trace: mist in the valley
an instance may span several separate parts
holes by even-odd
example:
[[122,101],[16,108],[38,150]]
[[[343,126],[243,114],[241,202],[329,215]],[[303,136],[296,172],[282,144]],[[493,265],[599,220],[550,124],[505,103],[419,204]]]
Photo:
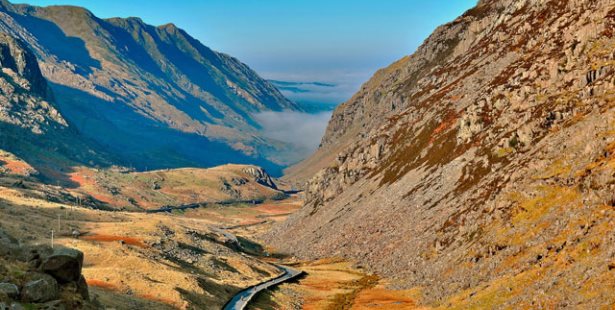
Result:
[[325,131],[332,112],[308,113],[290,111],[276,112],[267,111],[255,114],[254,117],[259,124],[263,127],[263,132],[266,137],[290,144],[292,145],[305,157],[317,149],[320,143]]

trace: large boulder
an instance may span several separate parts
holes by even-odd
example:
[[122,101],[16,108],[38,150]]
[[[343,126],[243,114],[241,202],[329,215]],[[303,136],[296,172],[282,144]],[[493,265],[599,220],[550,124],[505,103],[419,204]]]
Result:
[[30,281],[25,284],[22,290],[21,296],[23,301],[37,303],[42,303],[58,299],[59,297],[59,286],[57,281],[52,276],[45,274],[35,274]]
[[40,267],[42,271],[55,277],[60,283],[66,283],[80,280],[84,257],[83,253],[75,249],[67,248],[55,248],[51,254],[44,258]]
[[[16,265],[25,267],[20,272],[18,283],[26,282],[24,286],[17,286],[10,275],[9,263],[8,267],[0,264],[0,274],[9,275],[5,278],[0,277],[0,310],[24,310],[20,303],[30,303],[37,304],[37,309],[55,310],[70,309],[81,309],[83,305],[89,305],[89,295],[87,283],[81,272],[85,255],[78,250],[62,247],[52,248],[46,245],[22,245],[14,238],[0,230],[0,256],[9,262],[17,262],[26,263]],[[81,296],[83,301],[73,297]]]
[[20,261],[28,263],[32,269],[38,269],[42,263],[43,259],[53,253],[53,250],[49,246],[43,245],[31,245],[29,246],[21,246],[17,252],[16,250],[14,257]]

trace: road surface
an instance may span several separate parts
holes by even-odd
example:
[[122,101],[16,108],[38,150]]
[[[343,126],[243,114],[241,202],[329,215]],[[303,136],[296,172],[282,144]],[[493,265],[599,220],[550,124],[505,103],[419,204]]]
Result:
[[276,266],[284,272],[284,274],[276,278],[244,290],[240,292],[231,299],[226,305],[223,309],[226,310],[243,310],[248,304],[253,297],[258,293],[262,291],[297,277],[304,272],[296,270],[283,266]]

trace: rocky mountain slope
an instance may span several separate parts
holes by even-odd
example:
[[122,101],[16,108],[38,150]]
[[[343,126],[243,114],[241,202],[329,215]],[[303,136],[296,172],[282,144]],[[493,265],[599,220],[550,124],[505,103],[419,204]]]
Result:
[[24,41],[37,56],[43,74],[50,82],[62,114],[85,135],[117,154],[126,162],[139,168],[190,166],[208,166],[229,162],[261,164],[272,169],[288,163],[289,159],[279,153],[289,146],[258,136],[259,124],[253,120],[251,114],[263,111],[295,110],[299,108],[280,94],[278,90],[237,59],[211,50],[174,25],[152,26],[137,18],[100,19],[84,8],[63,6],[41,7],[12,4],[3,0],[0,3],[0,30]]
[[304,176],[321,169],[307,184],[307,202],[304,208],[265,237],[279,249],[303,256],[339,256],[352,259],[393,280],[394,286],[421,290],[421,304],[451,308],[560,307],[594,308],[615,304],[614,286],[615,258],[615,203],[613,195],[615,176],[615,4],[608,0],[484,0],[451,23],[439,27],[415,53],[376,73],[353,98],[336,109],[319,151],[300,166]]
[[[207,169],[188,168],[141,172],[110,165],[118,161],[106,153],[99,152],[100,146],[83,137],[56,108],[53,93],[40,71],[35,55],[22,40],[0,33],[0,309],[175,309],[179,308],[218,309],[240,289],[280,275],[276,267],[246,255],[242,251],[263,255],[263,248],[242,237],[237,237],[223,228],[275,220],[277,208],[269,206],[215,204],[216,202],[246,200],[262,201],[286,197],[263,169],[255,166],[231,165]],[[176,211],[173,215],[167,213],[119,212],[124,208],[133,211],[208,202],[209,210]],[[48,248],[53,241],[55,249]],[[78,248],[81,252],[65,248]]]
[[[100,150],[96,144],[81,136],[71,124],[65,119],[56,106],[53,94],[39,68],[36,57],[23,41],[0,32],[0,152],[2,152],[1,165],[8,166],[7,170],[26,170],[22,171],[10,171],[19,174],[28,174],[37,170],[31,167],[36,166],[40,171],[51,170],[58,171],[74,163],[79,163],[94,166],[106,166],[113,157]],[[41,177],[52,177],[50,173]],[[2,150],[10,152],[5,155]]]
[[[143,172],[115,165],[129,163],[129,157],[98,139],[99,144],[80,133],[66,106],[65,89],[56,82],[49,83],[43,75],[50,67],[42,58],[41,46],[35,44],[53,32],[48,23],[33,30],[50,30],[32,37],[16,22],[0,32],[0,309],[221,309],[226,301],[244,288],[280,276],[279,268],[256,257],[268,255],[265,248],[230,230],[255,229],[255,225],[270,225],[297,208],[294,203],[279,202],[288,196],[279,189],[264,168],[250,165],[229,165],[206,169],[198,168],[166,169]],[[268,89],[262,89],[254,109],[281,109],[286,99],[280,98],[279,106],[266,100]],[[203,206],[204,202],[208,208],[171,210],[149,213],[143,211],[171,206],[192,205]],[[1,2],[0,29],[18,13],[6,13],[7,3]],[[224,160],[242,159],[256,161],[258,156],[236,155],[233,150]],[[79,74],[56,77],[68,83]],[[78,107],[89,110],[91,101],[82,101]],[[62,59],[52,71],[71,64]],[[204,149],[198,148],[193,156],[203,156]],[[123,114],[113,120],[127,122]],[[59,44],[47,48],[75,47]],[[186,163],[186,159],[178,158],[176,163]],[[224,146],[214,151],[224,154]],[[268,107],[255,107],[267,101]],[[157,136],[160,142],[169,137]],[[134,129],[122,123],[123,129]],[[100,133],[102,138],[113,138]],[[167,156],[157,153],[149,156]],[[256,201],[268,204],[255,205]]]
[[41,74],[36,58],[30,50],[20,41],[4,33],[0,33],[0,62],[2,69],[0,84],[2,109],[2,122],[30,131],[35,134],[43,134],[50,129],[60,129],[68,126],[66,122],[55,108],[46,101],[49,97],[47,82]]

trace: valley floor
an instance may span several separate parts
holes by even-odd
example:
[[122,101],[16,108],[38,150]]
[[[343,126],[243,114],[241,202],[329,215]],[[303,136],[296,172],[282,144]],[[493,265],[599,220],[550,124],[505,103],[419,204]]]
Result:
[[92,299],[104,308],[131,309],[197,309],[201,308],[212,309],[220,308],[235,294],[244,288],[278,276],[280,272],[276,267],[253,257],[243,252],[262,255],[263,249],[257,244],[228,232],[229,228],[248,227],[256,223],[280,220],[298,207],[295,198],[273,204],[217,206],[183,212],[152,214],[139,212],[103,211],[77,207],[61,198],[62,190],[58,187],[27,184],[28,189],[12,185],[0,186],[0,229],[18,238],[22,244],[49,244],[62,245],[78,249],[85,254],[83,273],[89,285]]
[[258,310],[277,309],[396,309],[419,309],[414,299],[419,297],[418,291],[412,290],[405,290],[395,291],[387,288],[387,281],[374,275],[369,275],[363,270],[346,261],[338,259],[323,259],[323,260],[293,263],[292,267],[304,271],[305,276],[299,280],[284,284],[273,290],[260,294],[248,309]]
[[276,277],[281,273],[274,265],[286,265],[305,273],[301,278],[259,294],[248,309],[362,309],[385,307],[389,309],[415,309],[416,291],[390,291],[385,288],[387,283],[348,262],[338,259],[327,259],[316,261],[299,261],[258,243],[258,237],[301,207],[303,202],[301,194],[294,194],[283,200],[268,200],[259,204],[209,205],[203,208],[154,214],[139,212],[105,211],[79,207],[64,196],[66,192],[60,187],[18,181],[5,177],[0,179],[0,229],[19,238],[23,244],[54,244],[76,248],[85,253],[84,274],[89,285],[92,301],[103,308],[130,309],[219,309],[242,289]]
[[[287,309],[304,309],[308,310],[327,309],[420,309],[416,302],[421,293],[416,290],[391,290],[387,281],[367,272],[359,266],[340,258],[329,258],[313,261],[303,261],[291,256],[279,253],[275,254],[275,249],[265,247],[270,255],[259,259],[270,263],[289,266],[304,273],[302,277],[258,294],[248,308],[252,310]],[[251,240],[259,240],[259,236],[268,231],[278,221],[284,219],[294,211],[298,210],[303,203],[300,196],[296,196],[287,200],[248,209],[239,210],[232,208],[226,210],[224,218],[237,223],[243,223],[229,229],[233,234],[246,237]],[[276,218],[276,221],[259,221],[262,217]],[[269,215],[252,215],[254,211],[271,213]],[[196,212],[207,212],[202,209]]]

